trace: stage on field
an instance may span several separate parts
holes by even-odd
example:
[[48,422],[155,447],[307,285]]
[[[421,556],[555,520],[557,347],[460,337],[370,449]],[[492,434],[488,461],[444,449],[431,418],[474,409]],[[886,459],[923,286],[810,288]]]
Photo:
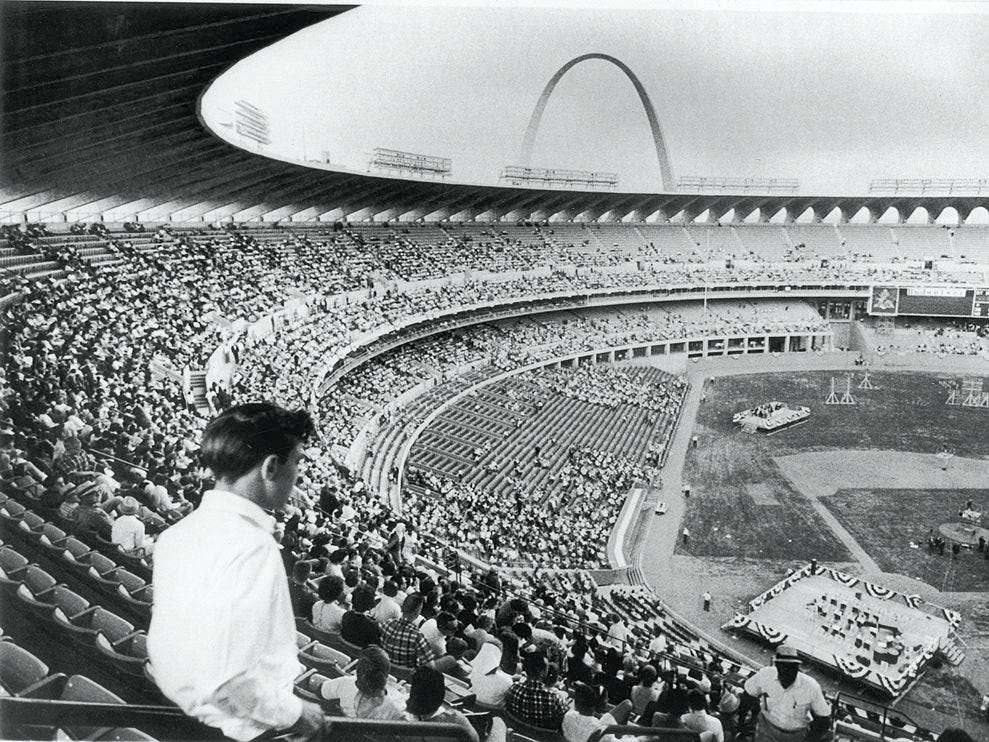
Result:
[[904,691],[939,649],[945,652],[955,652],[952,635],[961,618],[956,612],[926,603],[919,596],[899,593],[835,570],[808,565],[750,601],[750,612],[736,616],[722,628],[746,632],[774,645],[784,642],[795,647],[805,658],[830,667],[845,675],[894,696]]

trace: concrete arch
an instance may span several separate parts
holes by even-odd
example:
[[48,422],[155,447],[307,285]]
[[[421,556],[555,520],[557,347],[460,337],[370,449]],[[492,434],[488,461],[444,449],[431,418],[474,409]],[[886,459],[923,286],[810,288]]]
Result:
[[625,64],[613,56],[601,53],[590,53],[575,57],[561,67],[552,77],[544,88],[534,109],[525,133],[520,155],[522,166],[529,166],[533,147],[544,110],[553,91],[564,74],[577,64],[592,59],[607,61],[623,72],[635,88],[647,116],[655,146],[661,177],[663,190],[672,190],[674,186],[674,177],[658,118],[648,93],[634,72]]

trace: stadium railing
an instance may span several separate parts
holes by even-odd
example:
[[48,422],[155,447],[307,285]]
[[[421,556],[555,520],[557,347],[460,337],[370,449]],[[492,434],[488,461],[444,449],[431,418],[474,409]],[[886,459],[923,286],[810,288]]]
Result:
[[[118,731],[116,738],[121,739],[153,737],[162,740],[203,740],[224,739],[219,730],[202,724],[174,707],[130,704],[87,703],[34,699],[0,697],[0,736],[5,739],[36,739],[38,727],[52,728],[79,727]],[[335,740],[361,740],[365,742],[385,742],[389,740],[456,740],[470,742],[471,738],[467,730],[456,724],[421,722],[363,720],[340,717],[326,717],[327,727],[322,739],[328,742]],[[144,736],[126,734],[134,729],[142,731]]]

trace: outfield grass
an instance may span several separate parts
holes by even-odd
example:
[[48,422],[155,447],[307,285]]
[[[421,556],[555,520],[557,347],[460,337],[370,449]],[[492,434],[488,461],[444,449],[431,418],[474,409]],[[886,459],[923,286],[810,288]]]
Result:
[[[936,454],[946,448],[957,456],[989,456],[989,436],[984,435],[989,419],[989,410],[945,406],[948,375],[913,373],[872,373],[875,391],[857,390],[858,374],[851,389],[860,404],[853,406],[825,406],[831,372],[802,373],[771,373],[719,378],[706,386],[706,398],[698,410],[696,429],[701,441],[699,448],[689,450],[683,476],[692,486],[685,522],[692,534],[689,546],[678,545],[680,552],[713,557],[741,557],[782,560],[817,558],[826,561],[849,561],[849,552],[799,492],[781,474],[772,457],[815,450],[880,449]],[[742,433],[730,420],[735,412],[772,400],[811,408],[809,422],[770,436]],[[748,490],[760,482],[758,503]]]
[[[822,500],[843,525],[884,571],[901,573],[918,578],[940,590],[950,592],[989,591],[989,565],[977,551],[962,550],[958,561],[951,560],[949,548],[944,556],[928,553],[926,543],[930,527],[937,531],[939,524],[958,521],[957,513],[971,498],[976,510],[989,511],[989,490],[923,490],[871,489],[867,490],[841,490]],[[910,548],[911,541],[920,545],[919,549]]]

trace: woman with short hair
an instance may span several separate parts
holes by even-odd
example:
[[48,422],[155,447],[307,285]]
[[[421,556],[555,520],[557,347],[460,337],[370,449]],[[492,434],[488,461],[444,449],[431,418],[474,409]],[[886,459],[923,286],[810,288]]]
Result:
[[384,650],[379,645],[371,644],[363,649],[356,665],[354,674],[324,681],[320,689],[320,694],[324,700],[337,700],[344,715],[351,718],[383,720],[401,720],[405,718],[398,702],[387,693],[387,682],[390,669],[390,661]]

